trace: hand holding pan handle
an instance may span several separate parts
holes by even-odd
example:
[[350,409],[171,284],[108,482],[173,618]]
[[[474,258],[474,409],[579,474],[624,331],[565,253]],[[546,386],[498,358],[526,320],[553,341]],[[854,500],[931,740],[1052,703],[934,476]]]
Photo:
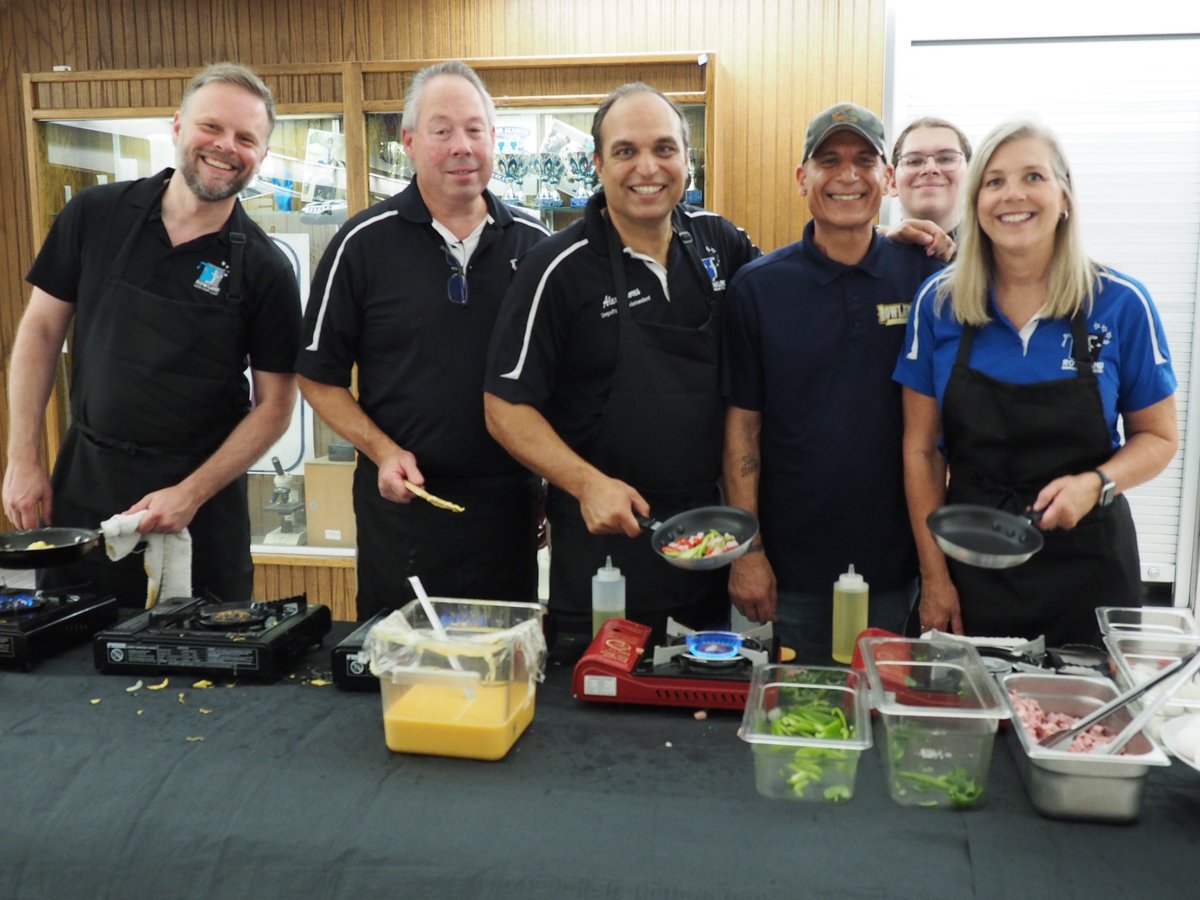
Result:
[[1042,516],[1041,511],[1029,511],[1023,514],[1014,514],[984,506],[965,504],[949,504],[934,511],[927,517],[927,524],[939,547],[948,557],[973,566],[996,569],[1007,568],[1023,563],[1044,546],[1042,532],[1035,526]]

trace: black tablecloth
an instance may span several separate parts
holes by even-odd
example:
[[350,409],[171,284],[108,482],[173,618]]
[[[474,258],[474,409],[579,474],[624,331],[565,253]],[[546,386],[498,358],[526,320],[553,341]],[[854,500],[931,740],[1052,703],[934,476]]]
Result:
[[1151,772],[1140,822],[1127,826],[1061,822],[1040,817],[1029,804],[1005,741],[996,744],[984,808],[965,812],[900,807],[888,798],[878,746],[862,756],[854,799],[839,806],[766,800],[755,792],[751,748],[735,737],[739,715],[717,711],[698,721],[691,710],[582,704],[570,696],[570,670],[553,666],[538,691],[535,721],[505,759],[495,763],[393,754],[385,747],[379,697],[310,683],[328,664],[334,634],[323,649],[309,654],[293,676],[269,685],[245,683],[196,690],[193,676],[173,676],[167,690],[126,693],[135,677],[96,674],[86,647],[43,662],[32,673],[0,672],[0,898],[130,897],[521,898],[952,897],[1158,898],[1194,896],[1200,881],[1200,775],[1179,763]]

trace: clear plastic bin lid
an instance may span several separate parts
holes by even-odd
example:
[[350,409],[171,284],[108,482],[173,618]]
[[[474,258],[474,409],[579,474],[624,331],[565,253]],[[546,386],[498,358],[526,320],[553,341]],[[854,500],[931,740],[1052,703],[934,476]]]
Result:
[[988,672],[976,648],[964,642],[943,638],[866,637],[860,640],[870,688],[872,705],[883,714],[929,717],[1007,719],[1011,714],[994,677]]
[[[738,737],[750,743],[797,747],[815,747],[861,751],[873,745],[869,706],[866,700],[865,680],[860,673],[844,667],[772,664],[755,667]],[[808,733],[789,733],[773,725],[787,715],[811,716],[813,721],[829,720],[831,733],[840,733],[836,719],[848,726],[849,737],[823,737]]]

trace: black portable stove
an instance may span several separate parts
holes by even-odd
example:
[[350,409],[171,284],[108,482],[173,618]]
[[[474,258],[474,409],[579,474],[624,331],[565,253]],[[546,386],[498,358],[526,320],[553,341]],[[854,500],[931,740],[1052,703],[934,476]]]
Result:
[[771,662],[777,652],[770,622],[743,633],[720,631],[695,632],[669,618],[666,626],[666,644],[646,649],[652,629],[624,618],[607,621],[575,667],[572,690],[575,698],[588,701],[730,709],[745,707],[753,667]]
[[382,610],[360,625],[332,649],[332,679],[338,687],[346,690],[379,691],[379,679],[371,673],[368,663],[360,660],[359,655],[369,631],[376,623],[390,615],[393,610]]
[[331,627],[330,609],[321,604],[308,605],[305,594],[281,600],[252,602],[245,604],[214,602],[196,598],[172,598],[110,629],[99,632],[93,642],[95,666],[99,671],[114,674],[166,674],[178,672],[272,680],[285,672],[298,657],[311,647],[319,646]]
[[40,591],[0,586],[0,666],[30,670],[36,660],[53,654],[69,646],[86,640],[102,628],[116,621],[118,617],[118,603],[114,596],[101,596],[82,588],[47,593]]

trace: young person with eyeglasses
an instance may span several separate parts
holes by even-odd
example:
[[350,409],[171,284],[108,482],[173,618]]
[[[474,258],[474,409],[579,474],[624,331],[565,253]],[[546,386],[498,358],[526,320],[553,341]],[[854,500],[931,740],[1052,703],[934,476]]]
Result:
[[[403,145],[416,173],[407,189],[351,218],[330,243],[316,271],[306,315],[303,346],[297,364],[303,394],[323,420],[360,450],[353,487],[357,532],[358,619],[411,600],[408,576],[418,575],[429,594],[526,602],[537,598],[537,529],[539,480],[514,461],[486,432],[481,395],[488,341],[517,258],[550,234],[540,222],[497,201],[487,190],[493,169],[495,105],[477,74],[463,63],[454,61],[428,66],[415,76],[405,100],[402,128]],[[467,508],[455,514],[413,499],[405,480]],[[357,365],[357,398],[348,390]]]
[[956,126],[943,118],[923,117],[912,122],[897,136],[892,153],[893,175],[889,185],[889,196],[899,197],[902,212],[906,218],[931,221],[953,238],[963,215],[960,193],[967,166],[971,158],[971,146],[965,134]]

